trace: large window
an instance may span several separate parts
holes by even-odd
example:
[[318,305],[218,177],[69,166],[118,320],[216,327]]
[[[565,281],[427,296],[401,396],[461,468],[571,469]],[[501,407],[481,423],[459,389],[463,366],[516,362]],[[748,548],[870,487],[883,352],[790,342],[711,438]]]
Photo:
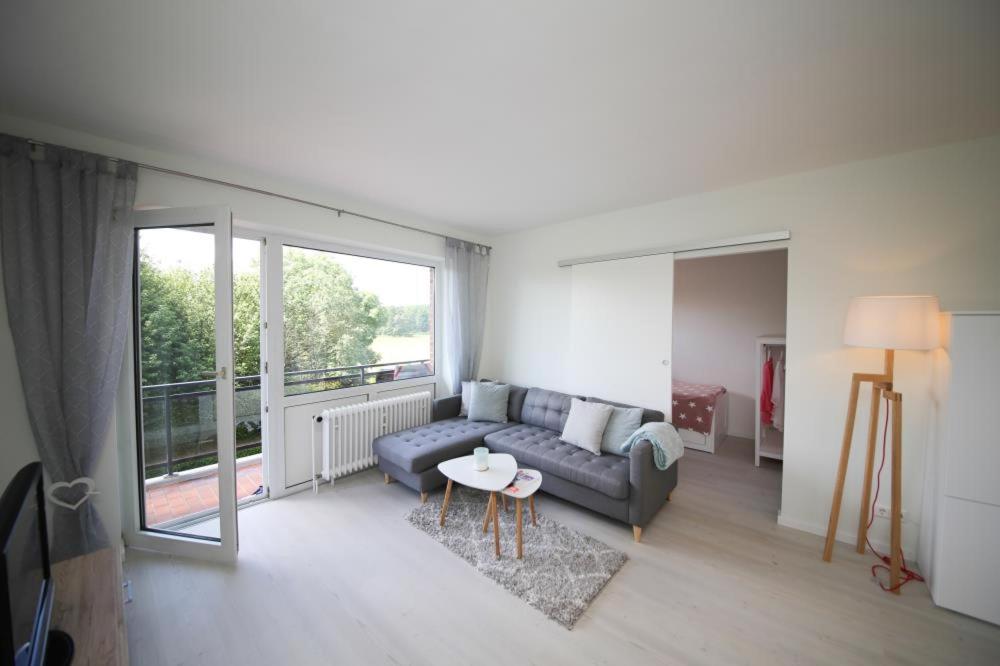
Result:
[[434,375],[434,271],[433,267],[290,246],[283,246],[283,280],[285,395],[337,389]]

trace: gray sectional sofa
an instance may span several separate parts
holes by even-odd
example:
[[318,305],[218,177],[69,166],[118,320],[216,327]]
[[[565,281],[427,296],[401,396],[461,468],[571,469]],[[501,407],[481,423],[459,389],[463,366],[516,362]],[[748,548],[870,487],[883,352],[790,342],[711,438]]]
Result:
[[[424,500],[427,492],[443,485],[447,480],[437,469],[437,464],[447,459],[471,454],[474,447],[486,445],[492,453],[510,453],[521,467],[536,469],[543,473],[542,489],[547,493],[632,525],[636,541],[640,540],[642,527],[646,525],[669,497],[678,480],[677,462],[662,472],[654,466],[651,443],[645,440],[634,446],[627,457],[611,454],[596,455],[560,440],[573,397],[600,402],[609,402],[595,398],[583,398],[538,388],[524,388],[511,385],[507,423],[471,421],[460,415],[462,397],[458,395],[434,401],[432,423],[379,437],[372,444],[387,481],[394,479],[419,492]],[[644,409],[642,423],[665,420],[661,412]]]

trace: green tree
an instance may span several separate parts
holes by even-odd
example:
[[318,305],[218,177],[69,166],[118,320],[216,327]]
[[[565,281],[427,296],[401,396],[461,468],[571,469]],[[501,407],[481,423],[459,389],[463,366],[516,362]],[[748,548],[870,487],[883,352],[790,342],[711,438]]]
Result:
[[387,313],[386,321],[379,333],[392,336],[411,336],[422,333],[430,333],[430,309],[428,304],[415,304],[411,305],[387,306],[385,309]]
[[377,363],[380,358],[369,347],[386,320],[386,313],[376,295],[357,290],[350,274],[334,260],[321,254],[293,249],[284,252],[284,326],[285,366],[287,371],[358,365]]
[[234,339],[234,359],[236,376],[252,376],[260,373],[260,288],[259,271],[255,260],[252,265],[255,271],[238,273],[234,277],[233,301]]
[[214,280],[207,271],[196,272],[177,267],[164,269],[155,264],[144,254],[140,259],[140,289],[142,344],[142,385],[173,383],[201,379],[201,372],[214,369]]
[[[179,267],[165,268],[158,266],[144,254],[140,258],[140,289],[142,340],[142,385],[174,383],[203,379],[202,373],[215,369],[215,309],[214,276],[209,270],[193,271]],[[260,343],[259,277],[256,272],[237,274],[234,279],[233,304],[235,376],[255,375],[259,373]]]

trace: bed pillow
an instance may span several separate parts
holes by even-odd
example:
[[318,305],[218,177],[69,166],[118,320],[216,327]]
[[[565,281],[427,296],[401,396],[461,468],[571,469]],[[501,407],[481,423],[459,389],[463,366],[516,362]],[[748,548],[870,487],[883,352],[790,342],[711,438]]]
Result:
[[507,413],[510,390],[510,386],[505,384],[474,382],[470,385],[470,395],[468,413],[468,421],[485,421],[499,423],[508,423],[508,417]]
[[621,452],[621,447],[625,442],[641,425],[643,411],[642,408],[628,408],[614,407],[605,429],[600,447],[602,451],[619,455],[627,455]]
[[601,455],[601,445],[606,426],[614,409],[612,406],[595,402],[586,402],[577,398],[573,398],[567,420],[561,436],[562,440],[597,455]]

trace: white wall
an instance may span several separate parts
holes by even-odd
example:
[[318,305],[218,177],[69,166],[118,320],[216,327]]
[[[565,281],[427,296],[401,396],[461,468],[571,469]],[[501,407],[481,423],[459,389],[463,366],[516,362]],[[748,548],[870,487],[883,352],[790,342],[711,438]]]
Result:
[[[347,216],[338,217],[335,213],[314,207],[200,181],[140,169],[136,197],[136,207],[169,207],[215,205],[229,205],[238,223],[276,226],[285,231],[326,240],[433,258],[444,257],[444,240],[435,236]],[[489,238],[447,228],[391,210],[386,210],[332,191],[274,179],[228,165],[212,163],[148,149],[15,117],[0,115],[0,132],[225,180],[343,208],[421,228],[488,243]],[[5,298],[0,315],[0,419],[6,433],[0,440],[0,487],[4,487],[21,464],[38,458],[23,399],[10,330],[7,324]],[[119,532],[121,523],[118,456],[115,446],[106,446],[95,477],[101,494],[95,500],[102,517],[112,534]],[[113,428],[108,441],[115,441]]]
[[[842,343],[843,320],[850,297],[863,294],[924,292],[938,295],[947,309],[999,309],[1000,303],[1000,136],[834,167],[562,223],[498,238],[494,246],[486,346],[482,373],[522,384],[567,390],[565,358],[571,271],[555,266],[558,259],[786,229],[792,233],[788,253],[788,393],[781,523],[820,533],[825,533],[852,371],[879,371],[881,359],[879,351],[845,348]],[[901,352],[897,355],[897,388],[904,393],[904,544],[913,554],[920,514],[931,370],[929,353]],[[840,533],[848,538],[855,532],[860,491],[861,442],[867,417],[862,396],[854,454],[851,460]],[[876,541],[887,542],[887,526],[881,519],[872,530]]]
[[673,341],[673,377],[684,381],[723,385],[728,391],[728,435],[754,438],[756,364],[755,339],[762,335],[774,334],[781,335],[785,333],[787,252],[780,250],[680,260],[675,262],[674,281]]

